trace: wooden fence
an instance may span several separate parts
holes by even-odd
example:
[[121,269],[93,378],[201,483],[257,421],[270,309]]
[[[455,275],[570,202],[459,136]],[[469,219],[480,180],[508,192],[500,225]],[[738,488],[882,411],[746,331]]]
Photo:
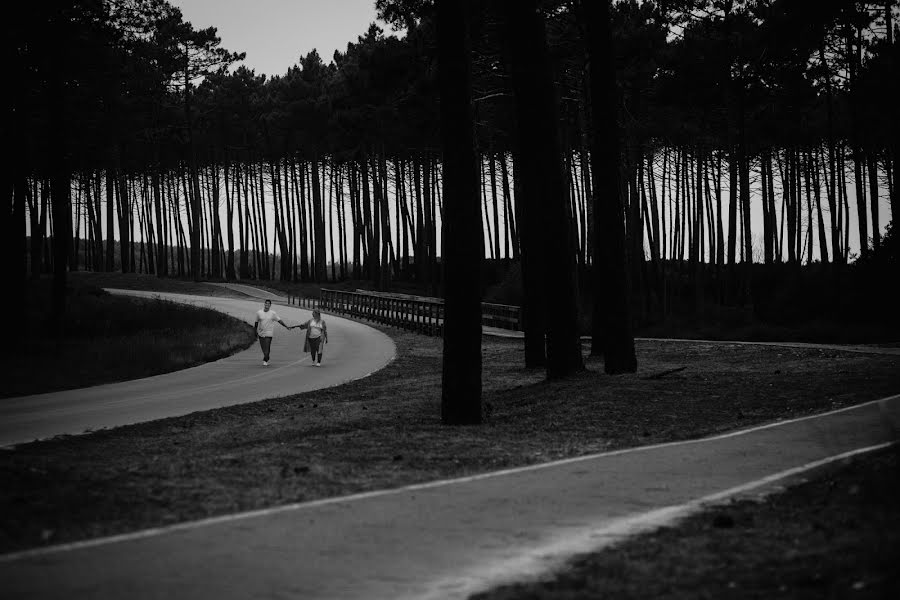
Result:
[[[354,292],[322,288],[319,299],[293,296],[289,297],[289,303],[308,308],[318,308],[327,312],[365,319],[378,323],[430,335],[442,336],[443,332],[444,316],[444,300],[435,298],[358,290]],[[522,331],[521,309],[516,306],[482,303],[482,325],[511,330]]]

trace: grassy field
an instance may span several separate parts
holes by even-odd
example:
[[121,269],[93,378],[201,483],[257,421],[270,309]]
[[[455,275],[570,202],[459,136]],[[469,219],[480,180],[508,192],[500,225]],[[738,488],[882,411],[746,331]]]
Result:
[[[38,281],[29,289],[22,309],[30,332],[5,348],[3,385],[0,389],[0,398],[48,392],[144,377],[185,368],[227,356],[252,344],[255,338],[251,327],[217,311],[158,300],[123,297],[104,292],[100,287],[114,280],[115,287],[140,284],[140,277],[110,277],[82,275],[73,277],[69,291],[63,333],[60,338],[49,326],[49,281]],[[164,283],[169,290],[188,293],[219,289],[212,286],[179,282]]]
[[[524,369],[522,341],[484,338],[484,399],[488,422],[478,427],[452,428],[439,424],[441,340],[387,329],[398,345],[398,359],[371,377],[330,389],[17,447],[0,455],[0,552],[93,537],[221,514],[534,463],[593,452],[696,437],[768,421],[822,411],[896,393],[900,388],[900,358],[815,350],[673,342],[639,342],[639,373],[615,377],[604,376],[600,363],[589,359],[587,372],[562,382],[544,382],[543,373]],[[688,368],[658,379],[651,376],[680,367]]]
[[[22,446],[0,453],[0,552],[96,537],[240,511],[535,463],[594,452],[697,437],[854,404],[900,392],[900,357],[859,354],[828,350],[656,341],[638,342],[639,373],[609,378],[598,361],[588,358],[588,371],[567,381],[545,382],[541,371],[524,370],[522,341],[483,338],[485,425],[452,429],[439,425],[441,340],[392,329],[381,329],[396,340],[399,357],[385,369],[365,379],[335,388]],[[553,599],[611,597],[832,597],[876,598],[896,596],[897,580],[889,569],[898,559],[898,457],[896,452],[876,456],[762,503],[737,501],[612,549],[580,558],[553,580],[493,590],[483,600],[514,598]],[[72,277],[88,285],[231,295],[220,288],[177,280],[101,274]]]
[[561,572],[540,581],[505,586],[473,596],[471,600],[568,600],[598,598],[644,599],[651,598],[686,600],[700,598],[778,598],[803,599],[832,598],[883,599],[900,597],[900,510],[896,502],[900,492],[900,449],[896,446],[876,454],[860,457],[817,478],[760,501],[743,500],[708,509],[673,526],[640,535],[608,549],[574,558]]

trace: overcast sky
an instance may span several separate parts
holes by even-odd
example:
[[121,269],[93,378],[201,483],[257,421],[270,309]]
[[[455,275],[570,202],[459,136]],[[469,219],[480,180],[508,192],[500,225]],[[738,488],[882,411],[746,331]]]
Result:
[[[169,0],[171,4],[181,9],[185,20],[190,22],[198,29],[213,26],[217,28],[223,47],[231,51],[246,52],[245,65],[260,74],[282,75],[303,56],[315,47],[326,64],[331,62],[335,49],[345,51],[348,42],[356,42],[358,37],[364,34],[371,22],[376,21],[375,0]],[[391,33],[389,26],[379,23],[387,35]]]

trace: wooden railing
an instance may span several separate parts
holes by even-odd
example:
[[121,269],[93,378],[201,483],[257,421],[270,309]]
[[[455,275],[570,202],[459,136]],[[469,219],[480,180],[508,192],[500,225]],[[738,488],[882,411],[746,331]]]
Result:
[[441,336],[443,332],[444,311],[443,302],[438,299],[403,297],[380,294],[321,289],[320,306],[322,310],[337,314],[343,314],[425,334]]
[[[293,296],[289,297],[289,303],[308,308],[318,307],[327,312],[365,319],[379,323],[425,334],[439,336],[443,335],[444,311],[444,300],[436,298],[360,290],[354,292],[322,288],[319,299]],[[522,331],[522,318],[521,309],[516,306],[487,303],[482,303],[482,325],[505,329]]]
[[321,301],[317,298],[304,296],[287,294],[288,304],[295,305],[299,307],[310,309],[317,308]]

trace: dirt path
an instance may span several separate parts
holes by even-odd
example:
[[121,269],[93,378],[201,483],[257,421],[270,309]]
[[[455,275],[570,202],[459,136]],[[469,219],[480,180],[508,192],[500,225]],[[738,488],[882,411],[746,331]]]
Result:
[[[396,351],[394,343],[388,336],[363,324],[336,317],[328,317],[329,341],[321,368],[310,368],[309,356],[302,353],[303,335],[300,329],[288,331],[278,326],[273,343],[270,365],[263,368],[258,345],[221,360],[188,369],[142,379],[60,392],[4,399],[0,404],[0,447],[13,445],[63,434],[71,434],[175,416],[235,404],[250,402],[333,386],[365,376],[381,368],[393,358]],[[126,290],[119,290],[115,293],[147,297],[157,297],[214,308],[252,324],[261,301]],[[310,317],[309,310],[277,305],[277,313],[289,324],[301,323]]]

